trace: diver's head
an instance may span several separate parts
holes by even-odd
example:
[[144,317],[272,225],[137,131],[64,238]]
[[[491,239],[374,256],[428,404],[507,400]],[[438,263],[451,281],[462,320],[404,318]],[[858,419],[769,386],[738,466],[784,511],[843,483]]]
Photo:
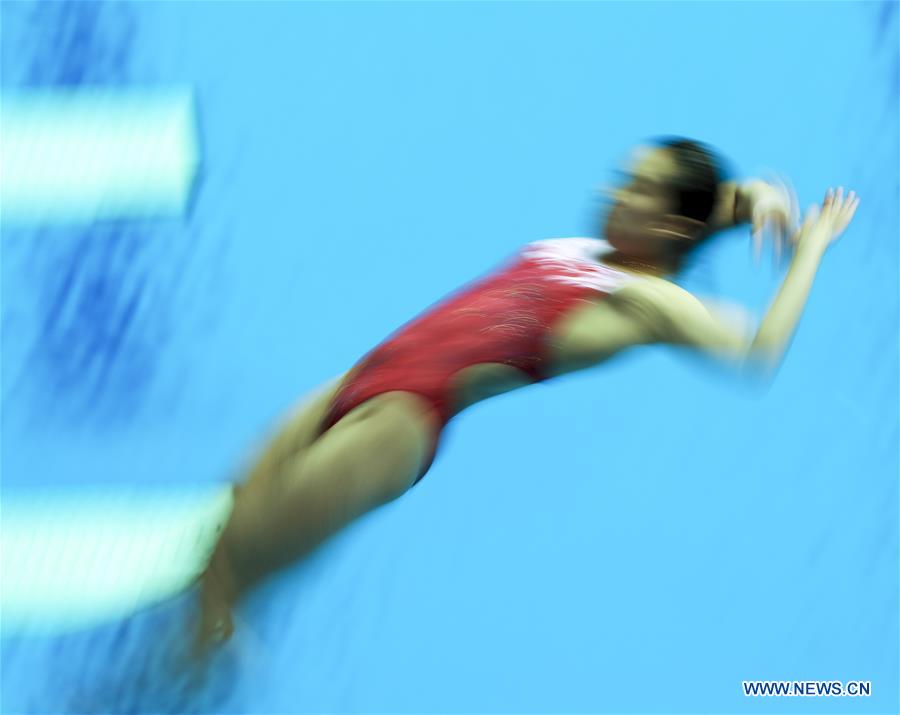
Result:
[[718,196],[718,187],[723,178],[723,163],[711,148],[701,143],[679,137],[661,137],[640,146],[633,152],[627,169],[621,172],[620,183],[607,191],[608,208],[602,230],[607,241],[621,253],[651,262],[677,266],[708,234],[708,222]]

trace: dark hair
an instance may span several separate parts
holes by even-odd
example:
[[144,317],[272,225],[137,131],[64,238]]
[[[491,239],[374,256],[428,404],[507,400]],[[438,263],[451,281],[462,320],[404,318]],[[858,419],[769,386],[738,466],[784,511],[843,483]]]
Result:
[[710,216],[717,199],[719,183],[730,178],[731,171],[723,157],[710,146],[700,142],[677,136],[664,136],[654,138],[650,143],[658,147],[668,149],[674,157],[678,169],[670,181],[670,186],[675,195],[676,201],[675,211],[681,216],[705,222]]

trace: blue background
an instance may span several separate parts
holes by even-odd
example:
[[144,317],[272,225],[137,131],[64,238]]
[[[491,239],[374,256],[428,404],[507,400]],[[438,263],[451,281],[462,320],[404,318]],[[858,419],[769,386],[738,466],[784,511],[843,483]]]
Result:
[[[220,712],[898,712],[898,89],[897,3],[73,3],[3,3],[3,92],[30,86],[193,86],[200,113],[204,173],[187,220],[3,231],[3,490],[129,483],[152,489],[226,482],[299,396],[340,372],[403,321],[533,239],[595,233],[598,204],[594,191],[646,136],[679,134],[709,142],[726,153],[741,178],[774,168],[793,180],[805,208],[833,184],[856,189],[863,201],[849,232],[826,256],[786,362],[771,388],[762,391],[676,349],[644,347],[605,366],[481,403],[451,423],[435,467],[414,490],[349,527],[310,558],[254,594],[241,614],[262,645],[253,663],[236,650],[222,660],[199,696],[177,695],[158,662],[185,603],[175,602],[117,624],[59,638],[3,639],[3,712],[206,710]],[[746,227],[723,234],[680,280],[689,289],[765,309],[785,272],[770,261],[753,267]],[[743,698],[742,679],[872,680],[870,699]]]

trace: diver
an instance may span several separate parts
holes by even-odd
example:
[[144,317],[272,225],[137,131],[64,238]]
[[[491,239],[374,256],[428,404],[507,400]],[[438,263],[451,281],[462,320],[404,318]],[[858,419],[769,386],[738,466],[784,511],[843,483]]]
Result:
[[[780,182],[726,180],[723,160],[709,145],[679,137],[663,137],[637,147],[621,184],[606,193],[609,204],[597,238],[555,238],[529,243],[493,272],[468,284],[408,322],[293,412],[257,457],[243,483],[234,487],[234,506],[200,581],[198,622],[193,645],[199,655],[228,638],[233,630],[232,610],[239,598],[268,575],[302,558],[353,520],[403,495],[424,476],[435,458],[443,426],[463,409],[489,397],[601,363],[632,346],[663,344],[684,346],[706,353],[744,373],[771,379],[786,354],[826,248],[848,227],[860,200],[853,193],[828,190],[821,208],[813,204],[801,223],[792,189]],[[742,224],[752,224],[755,251],[764,225],[773,225],[777,252],[784,244],[791,261],[779,290],[751,336],[713,307],[673,282],[691,254],[718,232]]]

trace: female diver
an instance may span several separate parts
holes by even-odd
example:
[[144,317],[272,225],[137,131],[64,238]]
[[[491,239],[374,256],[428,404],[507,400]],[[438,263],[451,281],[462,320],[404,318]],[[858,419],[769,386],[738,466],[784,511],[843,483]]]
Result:
[[[799,320],[825,249],[846,229],[859,203],[852,193],[828,191],[821,212],[814,204],[800,227],[791,190],[756,180],[739,183],[723,180],[720,157],[707,145],[680,138],[663,138],[639,148],[622,186],[610,192],[611,207],[602,227],[603,239],[581,238],[544,240],[529,244],[499,269],[468,285],[409,322],[295,412],[256,459],[243,485],[234,486],[234,507],[200,582],[200,610],[193,648],[197,657],[232,634],[232,607],[247,590],[273,572],[301,558],[353,520],[403,494],[423,477],[434,459],[441,430],[452,417],[478,401],[541,380],[598,364],[628,347],[661,343],[693,347],[735,366],[770,377],[780,363]],[[756,250],[763,223],[775,225],[776,248],[789,236],[792,261],[781,286],[753,337],[742,333],[713,308],[666,278],[677,274],[692,250],[719,230],[752,221]]]

